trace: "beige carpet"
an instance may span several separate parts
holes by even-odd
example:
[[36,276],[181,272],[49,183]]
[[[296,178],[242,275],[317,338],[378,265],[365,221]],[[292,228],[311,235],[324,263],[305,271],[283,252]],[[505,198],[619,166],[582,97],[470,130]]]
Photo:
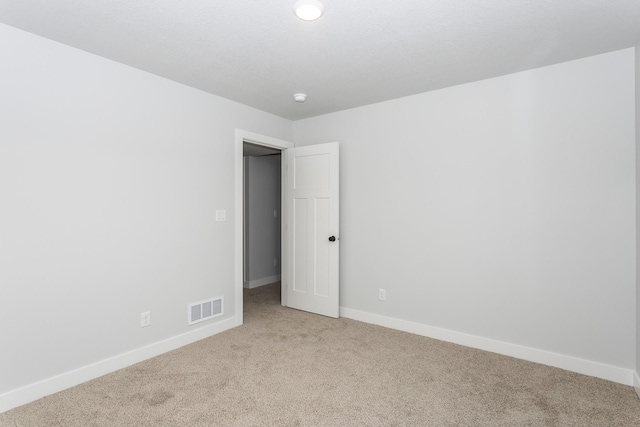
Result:
[[631,387],[519,360],[345,319],[336,320],[284,308],[279,305],[279,284],[245,291],[245,325],[24,406],[0,415],[0,426],[640,426],[640,403]]

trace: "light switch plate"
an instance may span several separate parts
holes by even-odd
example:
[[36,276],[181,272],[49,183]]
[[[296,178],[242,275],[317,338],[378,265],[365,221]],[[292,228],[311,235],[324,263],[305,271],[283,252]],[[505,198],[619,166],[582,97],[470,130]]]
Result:
[[150,311],[145,312],[141,313],[141,327],[145,327],[150,326]]
[[226,210],[216,210],[216,221],[226,221]]

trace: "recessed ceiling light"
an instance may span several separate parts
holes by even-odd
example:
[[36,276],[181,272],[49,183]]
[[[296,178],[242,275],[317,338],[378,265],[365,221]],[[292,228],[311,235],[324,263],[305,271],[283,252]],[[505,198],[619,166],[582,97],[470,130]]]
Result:
[[293,9],[296,16],[301,19],[307,21],[312,21],[317,19],[323,14],[324,8],[323,4],[319,1],[315,0],[299,0],[294,4]]

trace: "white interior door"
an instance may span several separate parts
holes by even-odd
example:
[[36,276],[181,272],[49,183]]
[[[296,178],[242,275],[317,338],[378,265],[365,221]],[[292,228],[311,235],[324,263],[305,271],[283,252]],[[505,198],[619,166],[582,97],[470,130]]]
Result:
[[286,227],[286,271],[285,279],[287,305],[292,308],[303,310],[335,318],[339,317],[339,144],[331,143],[285,149],[286,205],[287,212]]

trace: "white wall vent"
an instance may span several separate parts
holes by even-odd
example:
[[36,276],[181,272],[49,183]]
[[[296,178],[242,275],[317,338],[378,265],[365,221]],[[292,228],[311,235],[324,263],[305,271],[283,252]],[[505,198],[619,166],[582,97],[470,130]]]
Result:
[[223,297],[217,297],[219,298],[210,299],[194,303],[188,304],[188,325],[190,325],[223,315]]

